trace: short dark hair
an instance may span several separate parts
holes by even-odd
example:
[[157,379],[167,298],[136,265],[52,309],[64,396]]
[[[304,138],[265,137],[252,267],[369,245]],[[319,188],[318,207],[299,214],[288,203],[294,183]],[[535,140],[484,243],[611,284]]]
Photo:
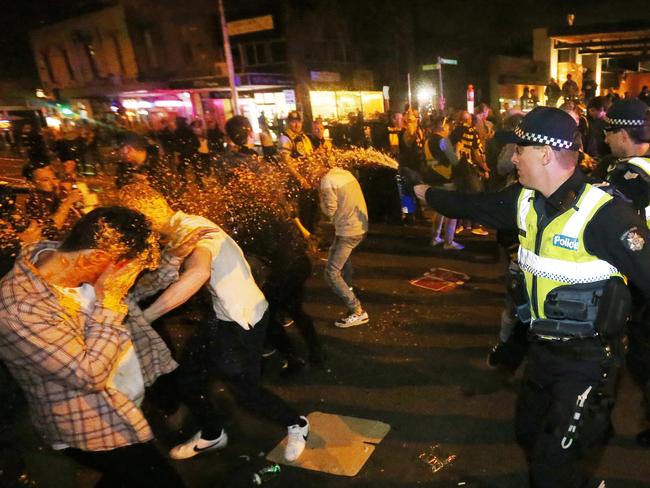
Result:
[[229,119],[226,123],[225,127],[227,135],[231,139],[233,143],[239,146],[244,146],[248,139],[248,134],[251,127],[250,121],[245,116],[237,115]]
[[431,118],[431,128],[434,130],[441,129],[443,128],[445,124],[449,122],[448,118],[446,116],[438,115]]
[[650,121],[646,119],[646,124],[642,126],[638,127],[626,127],[621,129],[627,132],[630,138],[635,144],[639,144],[650,143]]
[[607,97],[602,96],[598,96],[591,99],[587,106],[587,109],[594,109],[599,111],[606,110],[608,109]]
[[51,165],[50,161],[42,160],[35,160],[27,163],[22,169],[22,174],[26,179],[30,181],[34,181],[34,171],[45,168]]
[[142,213],[125,207],[115,206],[108,206],[95,209],[82,217],[72,228],[59,248],[62,252],[71,252],[90,249],[101,249],[109,252],[114,251],[110,246],[117,246],[120,250],[120,254],[115,258],[120,259],[130,259],[139,255],[149,247],[149,239],[152,232],[148,221]]
[[129,146],[137,150],[145,151],[149,145],[145,137],[135,133],[131,132],[123,132],[118,138],[118,143],[120,147]]

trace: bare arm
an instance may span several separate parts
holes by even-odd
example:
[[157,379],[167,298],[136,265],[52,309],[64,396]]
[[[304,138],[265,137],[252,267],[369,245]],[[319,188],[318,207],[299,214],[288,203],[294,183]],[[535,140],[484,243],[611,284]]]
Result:
[[180,306],[192,297],[209,280],[211,273],[211,267],[212,255],[208,249],[201,247],[197,247],[188,257],[184,262],[185,268],[177,281],[167,288],[159,298],[144,311],[144,316],[148,322],[152,322],[172,310]]
[[68,217],[69,212],[73,207],[75,203],[79,201],[83,201],[83,197],[79,190],[73,190],[66,199],[62,201],[57,211],[51,217],[53,222],[57,229],[61,229],[65,223]]

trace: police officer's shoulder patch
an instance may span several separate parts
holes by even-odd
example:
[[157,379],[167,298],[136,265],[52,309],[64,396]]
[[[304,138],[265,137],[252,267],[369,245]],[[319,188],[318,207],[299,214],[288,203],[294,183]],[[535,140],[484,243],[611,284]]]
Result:
[[645,245],[645,241],[643,237],[638,233],[638,227],[632,227],[623,234],[620,239],[625,247],[632,251],[641,251]]

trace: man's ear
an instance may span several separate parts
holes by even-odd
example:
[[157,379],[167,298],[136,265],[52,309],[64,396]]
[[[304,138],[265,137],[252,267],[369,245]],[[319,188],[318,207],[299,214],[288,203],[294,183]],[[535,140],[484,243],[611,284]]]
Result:
[[551,163],[554,157],[553,153],[553,149],[549,146],[547,145],[543,147],[542,156],[542,164],[545,166]]
[[629,144],[634,142],[631,138],[629,133],[624,129],[620,129],[619,131],[620,137],[622,137],[624,145],[625,144]]

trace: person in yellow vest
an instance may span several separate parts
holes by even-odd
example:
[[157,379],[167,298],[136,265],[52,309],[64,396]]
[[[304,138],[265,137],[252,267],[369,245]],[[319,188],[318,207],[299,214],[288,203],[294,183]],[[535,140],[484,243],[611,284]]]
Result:
[[530,350],[516,409],[515,428],[518,441],[525,451],[529,462],[531,486],[535,488],[583,487],[588,479],[581,469],[582,462],[606,441],[611,432],[610,414],[615,400],[616,384],[622,352],[621,335],[631,305],[626,279],[634,283],[648,300],[650,294],[650,233],[643,220],[629,204],[588,183],[582,172],[578,170],[578,128],[571,116],[556,108],[537,107],[525,116],[510,137],[516,145],[513,161],[520,182],[496,193],[468,194],[438,190],[419,184],[414,186],[414,194],[447,217],[475,219],[492,228],[517,230],[519,235],[519,264],[523,273],[520,295],[527,304],[519,304],[520,319],[529,324]]
[[288,191],[296,197],[298,218],[302,226],[311,234],[316,230],[319,215],[318,204],[318,190],[314,188],[299,170],[297,159],[313,154],[314,149],[310,139],[303,129],[303,120],[301,114],[296,110],[289,112],[286,119],[287,127],[280,137],[278,142],[280,158],[283,166],[291,176],[292,182],[292,188]]
[[[424,143],[424,153],[427,167],[425,171],[429,179],[428,181],[437,187],[445,189],[455,189],[453,178],[453,169],[458,163],[458,158],[449,139],[450,125],[446,116],[438,116],[432,119],[432,133]],[[457,223],[457,219],[448,219],[437,212],[433,220],[431,246],[437,246],[442,244],[444,250],[461,250],[465,247],[454,240]],[[444,226],[444,237],[440,236]]]
[[[643,101],[636,99],[614,101],[604,118],[605,126],[605,141],[610,147],[613,156],[617,159],[609,166],[606,178],[612,187],[623,194],[650,226],[650,109]],[[628,369],[641,387],[646,405],[645,419],[650,420],[650,371],[648,367],[650,363],[650,310],[643,296],[632,288],[633,312],[628,325],[628,350],[626,360]],[[637,435],[636,442],[643,447],[650,447],[650,429],[645,429]]]

